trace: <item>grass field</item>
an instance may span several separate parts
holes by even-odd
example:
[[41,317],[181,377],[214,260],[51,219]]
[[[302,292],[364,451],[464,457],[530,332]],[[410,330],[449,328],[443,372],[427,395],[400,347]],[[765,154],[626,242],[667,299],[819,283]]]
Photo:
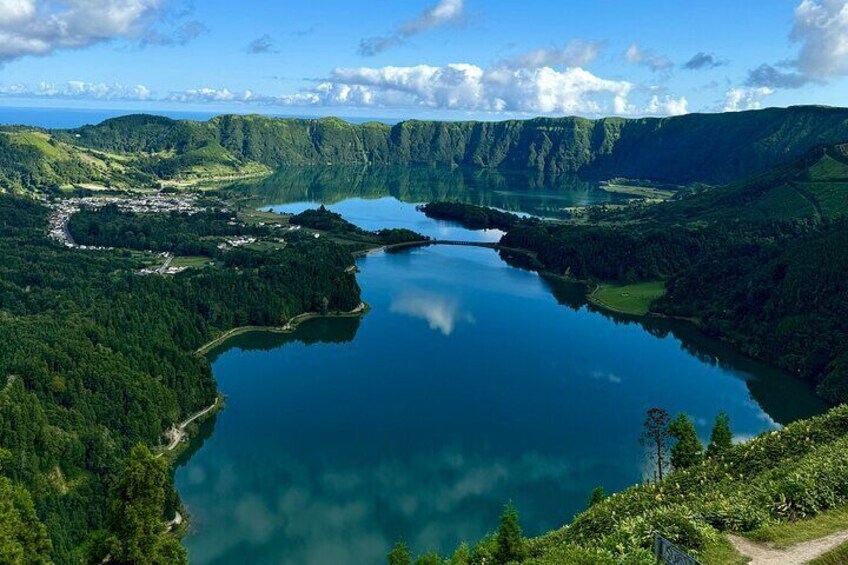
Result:
[[245,248],[257,251],[273,251],[285,248],[286,247],[286,243],[274,241],[258,241],[254,243],[246,245]]
[[182,257],[175,257],[170,265],[173,267],[200,268],[208,266],[213,263],[210,258],[201,256],[184,256]]
[[706,547],[700,556],[700,561],[705,565],[745,565],[750,560],[746,557],[741,555],[724,535],[720,535],[718,539]]
[[666,200],[675,195],[675,191],[645,186],[641,186],[623,185],[611,183],[600,187],[607,192],[628,195],[643,198],[661,200]]
[[[811,519],[794,522],[790,522],[764,527],[744,535],[755,541],[772,544],[779,548],[784,548],[807,541],[824,537],[834,533],[848,528],[848,507],[842,507],[822,513]],[[848,556],[848,547],[844,547],[843,552]],[[839,563],[848,563],[848,561],[839,561]]]
[[257,225],[261,223],[268,224],[276,224],[282,226],[287,226],[290,224],[288,215],[279,214],[279,213],[256,210],[244,210],[239,213],[239,219],[250,225]]
[[590,302],[599,306],[616,312],[640,316],[647,314],[652,303],[657,299],[665,294],[664,281],[652,281],[623,286],[606,283],[601,283],[589,296]]

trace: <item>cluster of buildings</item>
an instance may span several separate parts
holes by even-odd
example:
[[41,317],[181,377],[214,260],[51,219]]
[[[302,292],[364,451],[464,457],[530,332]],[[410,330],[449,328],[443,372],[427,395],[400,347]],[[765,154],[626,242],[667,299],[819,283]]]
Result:
[[253,237],[243,236],[228,238],[226,241],[221,243],[217,246],[219,250],[224,250],[228,248],[235,248],[251,244],[256,242],[257,238]]
[[193,196],[178,197],[157,194],[136,198],[130,198],[111,196],[95,196],[57,200],[51,205],[53,212],[49,221],[49,236],[68,247],[86,250],[103,250],[108,248],[102,247],[78,245],[74,240],[68,229],[68,222],[73,215],[83,208],[98,209],[108,205],[117,205],[121,210],[142,213],[164,213],[177,212],[192,215],[200,210]]

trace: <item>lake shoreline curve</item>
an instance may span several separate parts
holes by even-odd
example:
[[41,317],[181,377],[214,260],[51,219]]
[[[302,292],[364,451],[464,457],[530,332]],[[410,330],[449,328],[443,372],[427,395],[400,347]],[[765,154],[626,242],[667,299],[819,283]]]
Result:
[[258,332],[267,333],[291,333],[295,331],[301,323],[312,319],[323,318],[341,318],[358,317],[367,313],[371,309],[365,302],[361,302],[358,306],[349,311],[342,311],[322,313],[314,312],[307,312],[299,314],[293,317],[282,326],[242,326],[230,329],[214,339],[205,344],[196,350],[194,354],[202,356],[207,354],[215,348],[225,343],[231,338],[248,333]]

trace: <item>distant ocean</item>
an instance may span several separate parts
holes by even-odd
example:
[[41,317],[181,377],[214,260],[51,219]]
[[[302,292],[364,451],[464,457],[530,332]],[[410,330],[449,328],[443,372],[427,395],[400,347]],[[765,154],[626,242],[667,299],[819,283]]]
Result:
[[[175,119],[183,119],[204,121],[226,112],[193,112],[166,110],[142,110],[55,108],[9,107],[0,107],[0,125],[25,125],[55,129],[73,128],[91,124],[97,124],[107,119],[130,114],[144,113],[165,116]],[[381,121],[394,124],[394,120],[341,117],[352,123],[362,123],[368,121]],[[315,116],[289,116],[284,117],[314,118]]]

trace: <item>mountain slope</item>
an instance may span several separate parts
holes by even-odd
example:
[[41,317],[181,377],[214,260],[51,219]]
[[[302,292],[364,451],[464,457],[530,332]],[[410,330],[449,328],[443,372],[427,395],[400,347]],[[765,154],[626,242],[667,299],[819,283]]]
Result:
[[635,119],[609,118],[594,121],[573,117],[494,122],[449,122],[407,121],[391,126],[375,123],[355,125],[333,118],[312,120],[284,119],[256,116],[220,116],[206,122],[176,121],[154,116],[128,116],[73,130],[53,132],[57,139],[102,151],[159,153],[166,160],[169,152],[178,155],[209,143],[217,143],[239,161],[253,161],[269,167],[296,164],[377,164],[400,165],[419,164],[458,165],[538,170],[550,175],[575,174],[592,181],[619,177],[680,184],[697,182],[722,183],[749,176],[796,157],[817,146],[848,141],[848,109],[807,106],[723,114],[694,114],[680,117]]
[[753,222],[769,220],[780,221],[784,220],[836,218],[848,213],[848,143],[812,149],[800,158],[749,178],[731,184],[727,186],[704,191],[690,197],[665,203],[648,209],[646,215],[654,219],[688,221],[718,221]]

